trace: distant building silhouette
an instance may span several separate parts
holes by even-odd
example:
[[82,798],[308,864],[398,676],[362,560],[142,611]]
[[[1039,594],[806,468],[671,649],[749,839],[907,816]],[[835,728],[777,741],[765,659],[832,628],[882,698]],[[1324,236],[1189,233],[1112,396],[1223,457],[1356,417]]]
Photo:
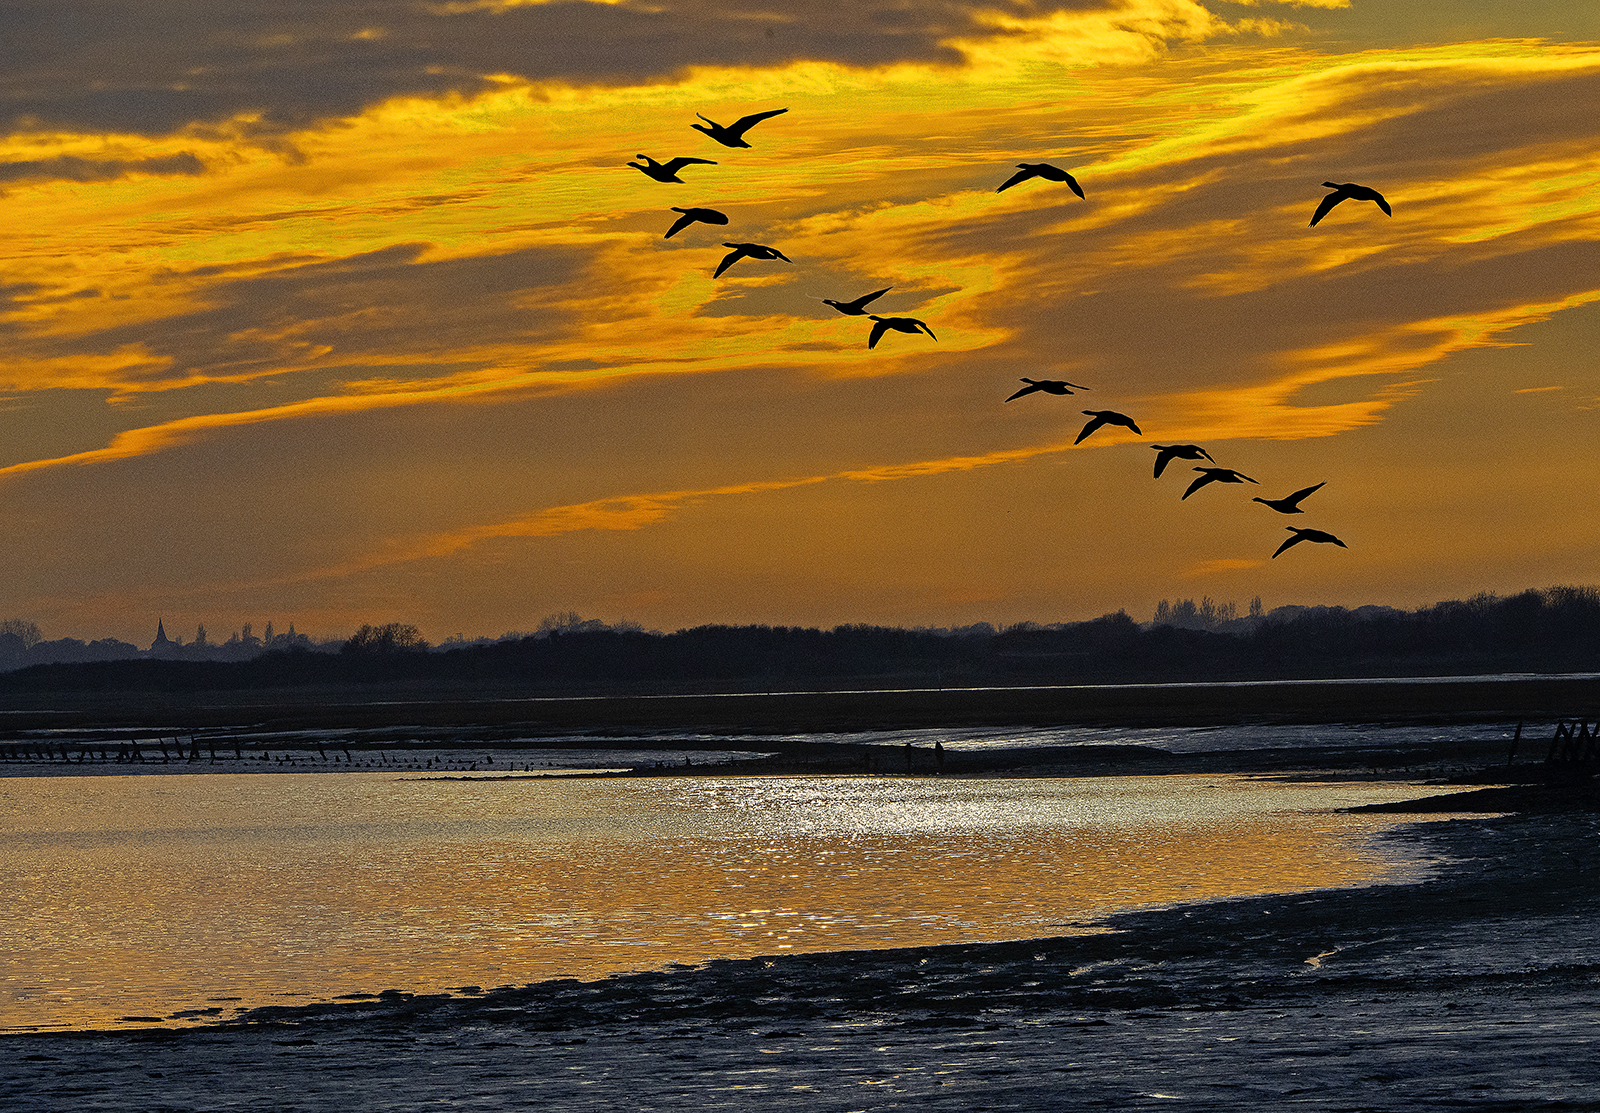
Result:
[[168,638],[165,632],[163,619],[158,618],[158,629],[154,640],[149,649],[150,656],[158,658],[173,658],[178,656],[182,647],[182,643]]

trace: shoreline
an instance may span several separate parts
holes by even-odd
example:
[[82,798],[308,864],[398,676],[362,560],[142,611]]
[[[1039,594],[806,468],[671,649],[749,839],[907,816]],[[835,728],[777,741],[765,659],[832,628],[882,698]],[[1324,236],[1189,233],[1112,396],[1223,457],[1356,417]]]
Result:
[[[853,742],[734,738],[714,739],[701,736],[692,741],[663,738],[625,739],[610,747],[588,738],[564,746],[447,746],[419,741],[382,745],[334,742],[245,746],[239,756],[157,757],[155,746],[141,762],[113,759],[105,747],[58,741],[51,756],[15,756],[17,748],[0,741],[0,782],[13,777],[144,776],[377,773],[408,779],[491,781],[590,778],[667,778],[824,776],[996,778],[1097,777],[1208,774],[1512,784],[1567,778],[1545,762],[1548,739],[1524,739],[1514,751],[1503,738],[1468,737],[1393,745],[1310,745],[1174,751],[1143,742],[964,747],[954,742],[939,755],[931,745],[899,741]],[[565,751],[594,756],[592,765],[552,765],[547,758]],[[653,755],[648,760],[620,760],[629,753]]]

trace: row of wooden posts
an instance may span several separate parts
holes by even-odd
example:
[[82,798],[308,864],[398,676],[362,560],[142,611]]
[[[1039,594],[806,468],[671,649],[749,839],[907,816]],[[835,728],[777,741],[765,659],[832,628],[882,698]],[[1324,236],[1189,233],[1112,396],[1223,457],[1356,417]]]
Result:
[[1572,722],[1559,721],[1550,743],[1546,758],[1546,764],[1568,766],[1583,769],[1594,763],[1600,744],[1600,718],[1591,725],[1587,720],[1579,719]]
[[[208,757],[211,762],[219,761],[217,745],[213,742],[202,743],[191,737],[186,741],[176,737],[164,739],[122,742],[88,742],[70,746],[64,743],[43,743],[39,742],[0,744],[0,761],[55,761],[80,764],[85,762],[134,763],[183,761],[196,762]],[[234,746],[233,753],[235,760],[246,760],[241,747]],[[252,753],[251,759],[270,760],[271,754],[263,750],[259,755]]]
[[[231,749],[233,760],[273,762],[275,750],[269,749],[245,751],[245,747],[211,740],[173,738],[122,742],[90,741],[70,745],[59,742],[0,743],[0,762],[111,763],[139,764],[227,760],[226,753]],[[334,748],[331,757],[329,748],[316,744],[306,749],[282,748],[276,750],[278,763],[303,761],[351,765],[357,764],[350,750],[342,747]],[[363,765],[376,764],[410,768],[425,759],[378,750],[364,755]],[[460,765],[461,761],[434,756],[426,758],[426,768]],[[493,756],[481,760],[493,765]],[[478,762],[473,760],[470,767],[476,770]]]
[[[88,742],[70,746],[64,743],[46,743],[36,742],[0,744],[0,761],[49,761],[81,764],[87,762],[116,763],[189,762],[226,760],[226,751],[231,749],[234,760],[271,761],[273,751],[264,749],[246,754],[241,746],[220,745],[223,755],[219,757],[219,745],[213,741],[202,742],[192,738],[185,740],[175,737],[171,739],[139,740],[124,742]],[[338,749],[332,758],[324,747],[318,746],[314,748],[323,762],[339,762],[341,752],[345,763],[353,762],[350,750]],[[279,755],[293,760],[293,755],[308,754],[305,750],[285,750]],[[378,759],[387,762],[387,754]]]

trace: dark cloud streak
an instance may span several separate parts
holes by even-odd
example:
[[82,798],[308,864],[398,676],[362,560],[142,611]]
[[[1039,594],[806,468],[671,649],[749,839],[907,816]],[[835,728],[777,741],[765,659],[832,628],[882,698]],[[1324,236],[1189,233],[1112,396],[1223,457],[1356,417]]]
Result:
[[198,175],[204,172],[205,165],[193,154],[184,153],[172,156],[130,160],[95,160],[72,156],[65,156],[49,159],[0,163],[0,183],[30,180],[64,180],[80,182],[108,181],[138,174],[151,175]]
[[[135,344],[170,362],[121,373],[124,382],[155,384],[196,373],[206,375],[250,373],[294,364],[313,351],[339,352],[359,363],[362,353],[376,353],[368,373],[390,375],[395,353],[410,353],[419,367],[436,358],[425,374],[451,369],[449,353],[482,344],[485,337],[504,336],[506,319],[517,321],[516,337],[529,341],[566,334],[572,326],[559,307],[543,307],[557,290],[583,277],[590,262],[587,253],[573,248],[529,248],[498,255],[437,259],[421,258],[427,245],[401,244],[348,258],[290,265],[269,274],[216,283],[205,290],[206,309],[89,332],[71,341],[29,341],[13,334],[11,344],[20,353],[91,355]],[[26,287],[0,287],[0,292],[29,293]]]
[[58,129],[165,136],[191,126],[251,117],[247,130],[269,135],[348,115],[395,95],[477,94],[492,87],[491,75],[511,74],[536,82],[608,86],[665,80],[695,65],[772,66],[809,58],[868,68],[906,61],[956,65],[962,58],[946,41],[1010,35],[982,19],[986,13],[1029,19],[1059,11],[1116,10],[1121,0],[928,0],[809,3],[805,0],[672,0],[644,7],[570,0],[498,10],[443,11],[404,0],[315,3],[274,0],[243,6],[179,0],[92,0],[72,5],[70,19],[53,0],[18,0],[5,6],[7,64],[0,82],[0,126],[11,133]]

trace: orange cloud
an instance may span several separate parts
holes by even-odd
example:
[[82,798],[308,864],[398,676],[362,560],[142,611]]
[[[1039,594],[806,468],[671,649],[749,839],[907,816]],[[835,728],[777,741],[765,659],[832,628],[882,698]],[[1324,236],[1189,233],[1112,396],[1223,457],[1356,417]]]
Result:
[[713,498],[767,493],[837,481],[875,483],[975,470],[1062,452],[1075,447],[1069,442],[989,453],[841,471],[829,474],[776,480],[746,482],[707,488],[610,497],[578,504],[548,508],[505,521],[452,530],[393,543],[363,557],[291,578],[297,580],[337,578],[395,564],[444,557],[494,539],[547,537],[586,530],[615,531],[639,530]]
[[1209,577],[1220,573],[1246,570],[1265,566],[1268,561],[1256,559],[1234,558],[1218,558],[1204,561],[1178,572],[1179,577],[1185,579],[1193,579]]
[[50,468],[98,464],[141,456],[186,444],[204,435],[223,429],[289,419],[321,416],[438,401],[443,393],[460,396],[461,391],[418,391],[324,397],[258,410],[193,416],[118,433],[105,447],[54,458],[28,461],[0,468],[0,479]]

